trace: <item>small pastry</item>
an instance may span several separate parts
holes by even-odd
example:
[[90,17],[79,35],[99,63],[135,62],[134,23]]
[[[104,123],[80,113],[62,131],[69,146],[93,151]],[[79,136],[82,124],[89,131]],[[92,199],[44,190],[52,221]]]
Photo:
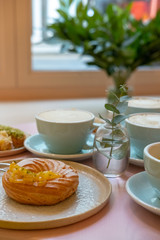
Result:
[[20,161],[18,164],[14,163],[13,162],[7,172],[4,173],[2,179],[3,186],[7,195],[11,198],[20,203],[34,205],[51,205],[55,204],[64,200],[73,194],[77,189],[79,183],[79,179],[77,171],[70,166],[60,161],[48,159],[34,158],[31,158]]
[[0,125],[0,131],[6,131],[8,135],[9,136],[11,137],[14,149],[15,148],[19,148],[23,146],[24,142],[24,141],[26,137],[24,132],[18,129],[14,128],[8,126]]
[[13,146],[12,144],[12,140],[10,136],[9,137],[7,133],[4,129],[3,131],[0,131],[0,151],[2,151],[11,150]]

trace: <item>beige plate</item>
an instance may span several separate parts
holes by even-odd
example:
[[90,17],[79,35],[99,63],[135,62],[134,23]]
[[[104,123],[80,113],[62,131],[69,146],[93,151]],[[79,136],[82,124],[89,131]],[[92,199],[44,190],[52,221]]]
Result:
[[22,148],[13,149],[4,151],[0,151],[0,157],[3,157],[15,155],[23,152],[27,150],[26,149],[25,147],[20,147]]
[[78,222],[91,216],[95,214],[103,208],[109,199],[111,192],[111,185],[109,181],[102,174],[96,170],[90,167],[75,162],[65,161],[64,162],[74,167],[78,171],[79,175],[79,184],[77,192],[67,199],[62,202],[52,206],[35,206],[23,205],[18,203],[7,197],[1,183],[2,173],[0,177],[0,227],[4,228],[13,229],[41,229],[54,228],[67,225]]

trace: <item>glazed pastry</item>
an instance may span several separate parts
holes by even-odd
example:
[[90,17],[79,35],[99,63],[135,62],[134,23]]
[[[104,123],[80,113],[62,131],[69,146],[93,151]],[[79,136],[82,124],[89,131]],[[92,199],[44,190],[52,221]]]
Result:
[[77,171],[70,166],[60,161],[48,159],[34,158],[30,158],[21,161],[18,164],[12,163],[8,171],[3,174],[2,181],[5,191],[9,197],[15,200],[20,203],[34,205],[52,205],[64,200],[73,194],[77,190],[79,179]]
[[12,144],[12,140],[10,136],[9,137],[7,133],[4,129],[3,131],[0,131],[0,151],[2,151],[11,150],[13,145]]
[[7,135],[11,137],[13,146],[15,148],[19,148],[23,146],[24,142],[24,141],[26,137],[23,131],[19,130],[20,129],[13,128],[8,126],[0,125],[0,131],[6,131],[7,134],[9,134]]

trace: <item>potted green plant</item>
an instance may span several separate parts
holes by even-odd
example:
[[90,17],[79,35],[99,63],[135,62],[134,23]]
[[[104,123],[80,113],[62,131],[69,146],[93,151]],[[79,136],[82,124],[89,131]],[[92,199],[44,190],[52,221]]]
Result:
[[60,6],[58,12],[60,17],[52,24],[48,27],[54,31],[53,37],[57,37],[70,43],[70,49],[71,51],[92,57],[91,61],[87,62],[88,65],[94,65],[105,71],[110,76],[113,78],[114,91],[118,97],[120,94],[120,86],[126,84],[131,74],[140,66],[151,64],[160,60],[160,10],[157,14],[155,18],[147,22],[137,20],[131,15],[130,10],[131,5],[125,8],[120,8],[119,6],[112,4],[108,5],[104,14],[102,15],[101,13],[88,3],[78,2],[76,6],[75,14],[73,17],[70,13],[70,9],[75,1],[73,0],[60,0]]

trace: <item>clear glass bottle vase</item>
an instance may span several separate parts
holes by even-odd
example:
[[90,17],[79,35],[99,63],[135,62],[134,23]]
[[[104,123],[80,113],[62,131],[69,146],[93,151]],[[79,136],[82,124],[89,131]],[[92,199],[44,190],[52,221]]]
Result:
[[129,137],[126,130],[123,126],[119,125],[114,127],[111,126],[106,123],[98,128],[96,133],[95,136],[94,146],[93,161],[94,167],[101,172],[107,177],[117,177],[123,174],[124,172],[127,168],[129,160],[130,152],[130,146]]

